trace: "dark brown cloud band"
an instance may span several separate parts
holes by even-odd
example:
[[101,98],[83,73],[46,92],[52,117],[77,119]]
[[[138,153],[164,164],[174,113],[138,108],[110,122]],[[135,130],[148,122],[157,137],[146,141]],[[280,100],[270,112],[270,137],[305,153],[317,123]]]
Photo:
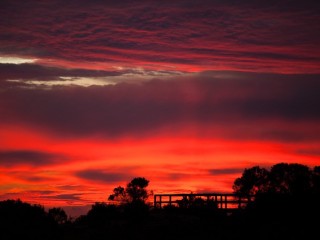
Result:
[[111,66],[136,66],[149,67],[154,69],[184,66],[184,70],[201,69],[223,69],[284,72],[319,72],[320,55],[318,44],[320,40],[319,13],[319,1],[285,1],[270,3],[270,1],[199,1],[195,5],[194,1],[141,1],[133,3],[129,1],[121,1],[117,3],[113,1],[67,1],[55,0],[51,1],[2,1],[0,11],[2,22],[0,26],[0,53],[12,55],[32,56],[50,64],[68,61],[70,65],[77,66],[77,62],[87,63],[87,68],[94,68],[96,62],[107,64]]
[[98,135],[104,138],[114,138],[126,136],[143,137],[152,134],[174,134],[192,127],[204,135],[216,136],[226,138],[249,139],[274,139],[302,141],[319,139],[319,129],[317,123],[320,117],[320,112],[317,104],[320,100],[318,92],[320,88],[319,75],[297,75],[263,74],[236,72],[205,72],[194,76],[178,77],[169,81],[155,80],[139,84],[132,84],[124,83],[113,86],[82,88],[84,87],[64,87],[48,90],[36,89],[28,90],[15,88],[0,92],[0,110],[2,124],[20,124],[44,130],[56,135],[73,137]]

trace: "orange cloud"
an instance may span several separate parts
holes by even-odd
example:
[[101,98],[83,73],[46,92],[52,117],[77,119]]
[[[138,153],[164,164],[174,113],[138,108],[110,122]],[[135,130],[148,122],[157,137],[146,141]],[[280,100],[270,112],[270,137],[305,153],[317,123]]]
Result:
[[[30,164],[28,155],[23,165],[24,154],[14,156],[22,158],[15,164],[7,165],[1,165],[1,177],[2,181],[0,186],[1,200],[10,197],[19,197],[24,200],[49,205],[86,205],[98,201],[106,201],[113,188],[119,185],[124,185],[136,176],[143,176],[150,180],[150,187],[155,193],[168,192],[201,192],[205,191],[232,192],[232,182],[239,176],[245,168],[257,165],[267,167],[279,162],[300,162],[312,166],[319,164],[319,155],[303,155],[297,154],[297,148],[304,149],[310,145],[296,144],[293,148],[292,144],[266,141],[242,141],[208,138],[179,136],[160,136],[141,139],[125,138],[114,141],[96,138],[68,139],[58,138],[28,129],[7,126],[6,131],[1,131],[1,151],[23,149],[28,152],[35,151],[65,156],[61,161],[49,161],[44,165],[45,158],[36,163],[37,157]],[[320,145],[314,144],[312,148]]]

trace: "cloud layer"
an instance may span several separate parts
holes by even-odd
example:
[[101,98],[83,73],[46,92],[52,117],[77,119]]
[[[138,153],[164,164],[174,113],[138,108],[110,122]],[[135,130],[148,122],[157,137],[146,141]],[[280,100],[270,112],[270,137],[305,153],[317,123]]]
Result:
[[108,139],[129,136],[138,138],[173,130],[179,134],[195,131],[204,136],[217,136],[226,138],[245,139],[314,140],[318,140],[320,111],[317,105],[320,99],[317,89],[320,89],[319,75],[292,75],[233,72],[207,72],[179,77],[169,80],[155,80],[139,84],[129,84],[125,83],[113,86],[83,88],[79,87],[67,87],[50,90],[33,89],[27,90],[18,88],[0,92],[2,124],[21,124],[40,129],[59,136],[81,137],[98,135]]
[[2,23],[0,27],[0,53],[8,55],[29,56],[37,59],[42,64],[102,70],[119,66],[134,67],[138,66],[155,70],[161,69],[194,71],[214,69],[219,70],[240,70],[286,72],[319,72],[320,53],[317,46],[320,40],[319,17],[319,3],[315,1],[281,1],[261,1],[257,2],[247,1],[239,3],[235,1],[202,1],[195,3],[191,1],[139,1],[139,3],[128,1],[67,1],[22,1],[2,1],[1,8]]

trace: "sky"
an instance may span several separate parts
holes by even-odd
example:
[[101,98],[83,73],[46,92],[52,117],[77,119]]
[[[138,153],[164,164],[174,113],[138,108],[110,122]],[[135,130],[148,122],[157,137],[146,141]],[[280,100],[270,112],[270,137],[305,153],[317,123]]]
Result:
[[168,1],[144,0],[140,1],[84,0],[0,0],[0,200],[17,199],[50,207],[67,206],[74,209],[89,206],[95,202],[105,202],[116,186],[124,186],[135,177],[146,177],[150,182],[148,189],[155,193],[232,192],[232,184],[245,168],[257,166],[268,168],[280,162],[305,164],[311,168],[320,164],[320,47],[320,1],[279,0],[259,1],[184,0]]

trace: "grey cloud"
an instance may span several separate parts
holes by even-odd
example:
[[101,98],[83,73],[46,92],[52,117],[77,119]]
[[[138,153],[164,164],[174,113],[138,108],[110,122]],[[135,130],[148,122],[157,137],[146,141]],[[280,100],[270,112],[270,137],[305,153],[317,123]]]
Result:
[[31,79],[46,80],[53,80],[57,79],[62,76],[65,77],[96,77],[117,76],[123,74],[123,72],[109,71],[88,70],[84,69],[69,69],[54,67],[48,67],[35,64],[18,64],[20,65],[12,64],[0,64],[0,79],[4,80],[9,79],[18,79],[27,80]]
[[193,76],[177,77],[168,81],[155,80],[138,85],[125,83],[114,86],[81,88],[77,87],[69,87],[54,89],[50,91],[14,89],[0,93],[0,112],[3,124],[23,122],[25,124],[42,128],[54,134],[66,137],[97,135],[108,138],[115,138],[128,135],[138,137],[148,136],[150,134],[156,134],[164,128],[174,129],[185,124],[192,123],[205,134],[207,128],[223,129],[222,137],[241,138],[278,139],[286,141],[286,137],[299,141],[299,140],[318,139],[320,130],[315,123],[320,120],[320,113],[318,105],[320,98],[318,91],[320,87],[319,75],[297,75],[230,72],[204,72]]
[[166,177],[168,179],[173,181],[181,179],[185,179],[193,175],[189,174],[179,173],[169,173],[171,174],[167,174]]
[[[25,164],[35,166],[46,165],[51,164],[57,161],[62,160],[66,160],[66,157],[61,155],[35,151],[23,150],[18,150],[12,151],[14,150],[10,151],[0,151],[0,164],[4,166],[12,166],[16,165]],[[29,179],[32,180],[32,178]]]
[[7,54],[31,56],[42,58],[52,58],[60,60],[98,62],[134,65],[147,62],[157,65],[181,64],[214,67],[221,63],[232,69],[245,69],[249,67],[256,70],[261,68],[282,71],[284,66],[292,71],[304,71],[311,70],[316,72],[320,60],[318,54],[312,49],[317,49],[320,38],[318,20],[319,1],[286,1],[279,2],[261,1],[196,1],[141,1],[133,3],[129,1],[118,3],[114,1],[67,1],[56,0],[52,1],[1,1],[0,15],[4,17],[0,36],[0,52]]
[[71,201],[76,200],[82,200],[81,197],[82,194],[81,194],[75,193],[77,194],[60,194],[56,195],[48,196],[45,198],[50,198],[58,200],[67,200]]
[[296,153],[299,154],[303,155],[312,156],[319,157],[320,155],[320,149],[311,148],[309,149],[300,149],[296,150]]
[[57,191],[47,190],[38,191],[40,190],[34,190],[32,191],[28,191],[29,193],[33,193],[42,195],[46,195],[55,194],[56,192]]
[[210,169],[209,172],[211,175],[218,175],[235,174],[241,174],[243,172],[243,168],[225,168],[223,169]]
[[31,176],[25,176],[23,177],[19,177],[22,179],[32,182],[41,182],[51,180],[53,179],[48,177]]
[[100,170],[94,170],[90,169],[92,170],[85,170],[77,172],[76,175],[78,177],[86,180],[98,182],[113,183],[122,181],[126,180],[126,181],[130,180],[130,175],[126,174],[125,174],[122,172],[111,172]]

